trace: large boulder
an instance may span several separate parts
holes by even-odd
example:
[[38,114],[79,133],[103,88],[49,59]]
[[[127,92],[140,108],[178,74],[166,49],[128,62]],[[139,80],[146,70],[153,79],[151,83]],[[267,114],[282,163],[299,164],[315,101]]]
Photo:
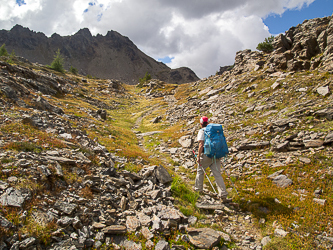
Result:
[[215,246],[218,245],[221,239],[221,235],[216,231],[210,228],[187,228],[187,232],[189,236],[190,242],[196,247],[200,249],[210,249]]
[[179,140],[180,145],[184,148],[190,148],[192,145],[193,141],[191,137],[189,136],[182,136]]
[[22,207],[26,199],[26,198],[22,193],[21,191],[10,187],[5,192],[0,198],[0,203],[4,206]]
[[163,166],[160,165],[155,168],[155,175],[157,179],[160,183],[164,184],[168,183],[172,181],[172,179],[169,173],[168,172]]

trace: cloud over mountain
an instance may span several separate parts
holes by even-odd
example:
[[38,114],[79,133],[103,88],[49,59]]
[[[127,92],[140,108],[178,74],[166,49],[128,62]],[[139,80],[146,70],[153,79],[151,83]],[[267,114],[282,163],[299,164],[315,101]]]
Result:
[[35,31],[40,31],[49,36],[55,33],[62,35],[68,35],[73,34],[81,28],[87,27],[94,35],[98,33],[105,35],[109,30],[114,30],[128,37],[142,50],[147,54],[155,58],[169,57],[174,59],[167,65],[173,67],[187,66],[191,68],[202,78],[215,73],[221,66],[233,63],[236,51],[248,48],[255,49],[256,45],[270,34],[262,19],[271,13],[281,14],[288,9],[301,8],[310,4],[315,0],[259,0],[255,1],[249,0],[186,0],[182,1],[170,0],[166,1],[158,0],[78,0],[74,1],[60,0],[56,1],[46,0],[11,0],[1,4],[0,15],[0,26],[4,29],[9,29],[18,23]]

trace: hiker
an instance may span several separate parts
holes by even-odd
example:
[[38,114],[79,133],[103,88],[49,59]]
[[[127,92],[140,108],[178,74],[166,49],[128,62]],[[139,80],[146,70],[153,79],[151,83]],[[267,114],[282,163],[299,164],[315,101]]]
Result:
[[220,198],[225,199],[227,198],[228,193],[225,186],[223,179],[220,172],[221,164],[220,158],[216,159],[210,158],[204,154],[204,149],[205,135],[204,131],[209,122],[207,117],[203,116],[200,120],[201,129],[199,130],[197,140],[198,138],[199,147],[197,157],[198,166],[197,169],[197,173],[195,181],[195,190],[201,192],[203,191],[203,183],[205,171],[209,166],[214,176],[218,189],[218,191]]

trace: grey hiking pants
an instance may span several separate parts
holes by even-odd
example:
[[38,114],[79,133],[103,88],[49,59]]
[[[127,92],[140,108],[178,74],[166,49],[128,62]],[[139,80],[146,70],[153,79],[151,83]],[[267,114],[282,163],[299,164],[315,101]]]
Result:
[[202,165],[197,167],[197,173],[195,181],[195,190],[198,191],[202,191],[203,189],[204,172],[209,166],[214,176],[216,184],[217,184],[219,196],[224,197],[228,195],[228,193],[225,186],[223,178],[222,178],[220,170],[221,166],[221,159],[216,159],[216,164],[214,159],[210,158],[203,154],[202,153],[200,160],[201,164]]

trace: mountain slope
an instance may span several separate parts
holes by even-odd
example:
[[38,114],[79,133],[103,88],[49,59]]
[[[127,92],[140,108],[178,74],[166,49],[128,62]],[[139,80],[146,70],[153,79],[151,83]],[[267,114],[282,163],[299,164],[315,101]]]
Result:
[[[0,246],[4,249],[113,249],[126,248],[135,249],[199,249],[332,249],[333,182],[333,94],[333,76],[326,59],[332,56],[328,42],[323,48],[323,54],[309,59],[299,58],[299,52],[308,48],[299,46],[289,54],[297,55],[290,60],[291,65],[305,65],[321,57],[319,64],[314,68],[281,69],[279,63],[272,64],[272,56],[286,53],[280,50],[267,54],[247,50],[237,53],[234,67],[218,75],[194,82],[180,85],[165,83],[155,79],[138,86],[126,85],[116,80],[88,79],[82,76],[57,73],[45,67],[13,58],[11,62],[0,61],[0,233]],[[197,166],[191,150],[197,148],[196,136],[199,129],[199,120],[202,115],[208,116],[211,122],[223,124],[230,152],[227,159],[222,161],[224,168],[222,173],[230,198],[222,205],[206,179],[204,183],[204,194],[200,195],[192,190]],[[297,37],[307,36],[303,29],[308,24],[327,22],[326,18],[306,21],[297,28],[298,32],[293,41],[297,43]],[[333,20],[324,27],[329,39],[333,34]],[[208,169],[207,176],[214,183]]]
[[79,30],[75,35],[62,37],[58,34],[54,34],[49,38],[42,33],[37,33],[30,30],[19,25],[15,25],[10,31],[0,30],[0,44],[5,43],[8,51],[14,50],[17,56],[21,56],[31,61],[46,65],[51,63],[58,48],[65,59],[65,68],[68,69],[72,66],[78,69],[80,74],[86,75],[88,74],[96,77],[103,78],[117,79],[129,84],[136,84],[140,78],[144,76],[146,72],[150,73],[153,78],[157,78],[163,81],[179,84],[199,80],[193,71],[188,68],[171,69],[163,63],[157,61],[146,55],[136,47],[134,43],[127,38],[114,31],[109,31],[105,36],[99,35],[93,37],[87,28]]

